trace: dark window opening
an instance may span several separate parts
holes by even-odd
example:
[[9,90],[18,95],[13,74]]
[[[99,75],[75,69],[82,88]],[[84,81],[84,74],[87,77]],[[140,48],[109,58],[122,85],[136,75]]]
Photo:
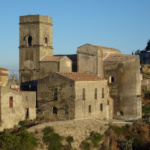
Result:
[[26,112],[25,116],[26,114],[26,119],[30,118],[29,117],[29,108],[26,108]]
[[102,98],[104,98],[104,88],[102,88]]
[[101,102],[100,107],[100,111],[103,111],[103,104]]
[[54,91],[53,96],[54,94],[54,100],[58,100],[58,94],[57,87]]
[[107,105],[109,105],[109,100],[107,100]]
[[97,88],[95,88],[95,99],[97,99]]
[[45,38],[45,42],[47,45],[48,40],[46,36]]
[[85,100],[85,88],[83,88],[83,100]]
[[124,114],[121,110],[120,112],[120,115],[123,116],[124,116]]
[[53,114],[57,114],[58,109],[55,107],[53,107]]
[[32,37],[30,35],[28,38],[28,46],[32,46]]
[[114,77],[111,77],[111,82],[112,84],[115,80]]
[[91,113],[91,105],[89,105],[89,113]]
[[9,97],[9,108],[13,108],[13,97],[11,97],[13,96]]

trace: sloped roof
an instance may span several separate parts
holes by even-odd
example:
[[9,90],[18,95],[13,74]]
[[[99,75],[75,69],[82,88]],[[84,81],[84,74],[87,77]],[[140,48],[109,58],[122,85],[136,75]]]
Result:
[[125,61],[129,61],[135,58],[137,56],[133,55],[119,54],[111,54],[103,61],[118,61],[122,62]]
[[0,68],[0,71],[9,71],[9,70],[4,68]]
[[76,81],[94,81],[105,80],[107,79],[101,78],[95,75],[91,75],[90,73],[85,72],[81,73],[77,72],[72,72],[68,73],[67,71],[67,73],[57,72],[59,74],[63,76],[73,80]]
[[106,47],[102,46],[92,45],[98,48],[99,49],[101,49],[106,50],[104,49],[108,50],[119,51],[120,53],[120,50],[110,47]]
[[65,56],[46,56],[40,61],[44,62],[48,61],[49,62],[56,62],[60,60],[60,59],[64,57]]

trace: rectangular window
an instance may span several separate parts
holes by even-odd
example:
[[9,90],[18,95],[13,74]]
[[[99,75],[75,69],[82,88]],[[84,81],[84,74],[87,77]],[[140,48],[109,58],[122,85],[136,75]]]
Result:
[[97,99],[97,88],[95,88],[95,99]]
[[13,97],[11,97],[13,96],[9,97],[9,108],[13,108]]
[[102,88],[102,98],[104,98],[104,88]]
[[85,88],[83,88],[83,100],[85,100]]
[[100,107],[100,111],[103,111],[103,104],[101,102]]
[[54,94],[54,100],[58,100],[58,94],[57,87],[54,91],[53,96]]
[[91,113],[91,105],[89,105],[89,113]]

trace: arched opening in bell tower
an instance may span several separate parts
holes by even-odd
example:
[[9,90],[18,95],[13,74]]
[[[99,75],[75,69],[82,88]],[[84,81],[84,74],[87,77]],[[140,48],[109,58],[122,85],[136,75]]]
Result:
[[29,34],[28,41],[28,46],[32,46],[32,38]]

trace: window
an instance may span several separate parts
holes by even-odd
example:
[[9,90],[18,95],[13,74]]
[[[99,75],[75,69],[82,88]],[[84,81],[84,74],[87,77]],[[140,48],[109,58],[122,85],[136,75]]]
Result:
[[101,102],[100,107],[100,111],[103,111],[103,104]]
[[13,97],[11,97],[13,96],[9,97],[9,108],[13,108]]
[[91,113],[91,105],[89,105],[89,113]]
[[115,82],[115,78],[112,76],[110,76],[109,79],[109,83],[111,83]]
[[85,100],[85,88],[83,88],[83,100]]
[[57,87],[54,91],[53,96],[54,94],[54,100],[58,100],[58,94]]
[[104,88],[102,88],[102,98],[104,98]]
[[53,114],[57,114],[58,109],[55,107],[53,107]]
[[97,99],[97,88],[95,88],[95,99]]
[[30,35],[28,38],[28,46],[32,46],[32,37]]
[[109,105],[109,100],[107,100],[107,105]]
[[25,118],[28,119],[29,117],[29,108],[26,108],[26,112],[25,116],[26,114]]
[[48,41],[47,38],[48,37],[45,37],[45,41],[46,45]]

